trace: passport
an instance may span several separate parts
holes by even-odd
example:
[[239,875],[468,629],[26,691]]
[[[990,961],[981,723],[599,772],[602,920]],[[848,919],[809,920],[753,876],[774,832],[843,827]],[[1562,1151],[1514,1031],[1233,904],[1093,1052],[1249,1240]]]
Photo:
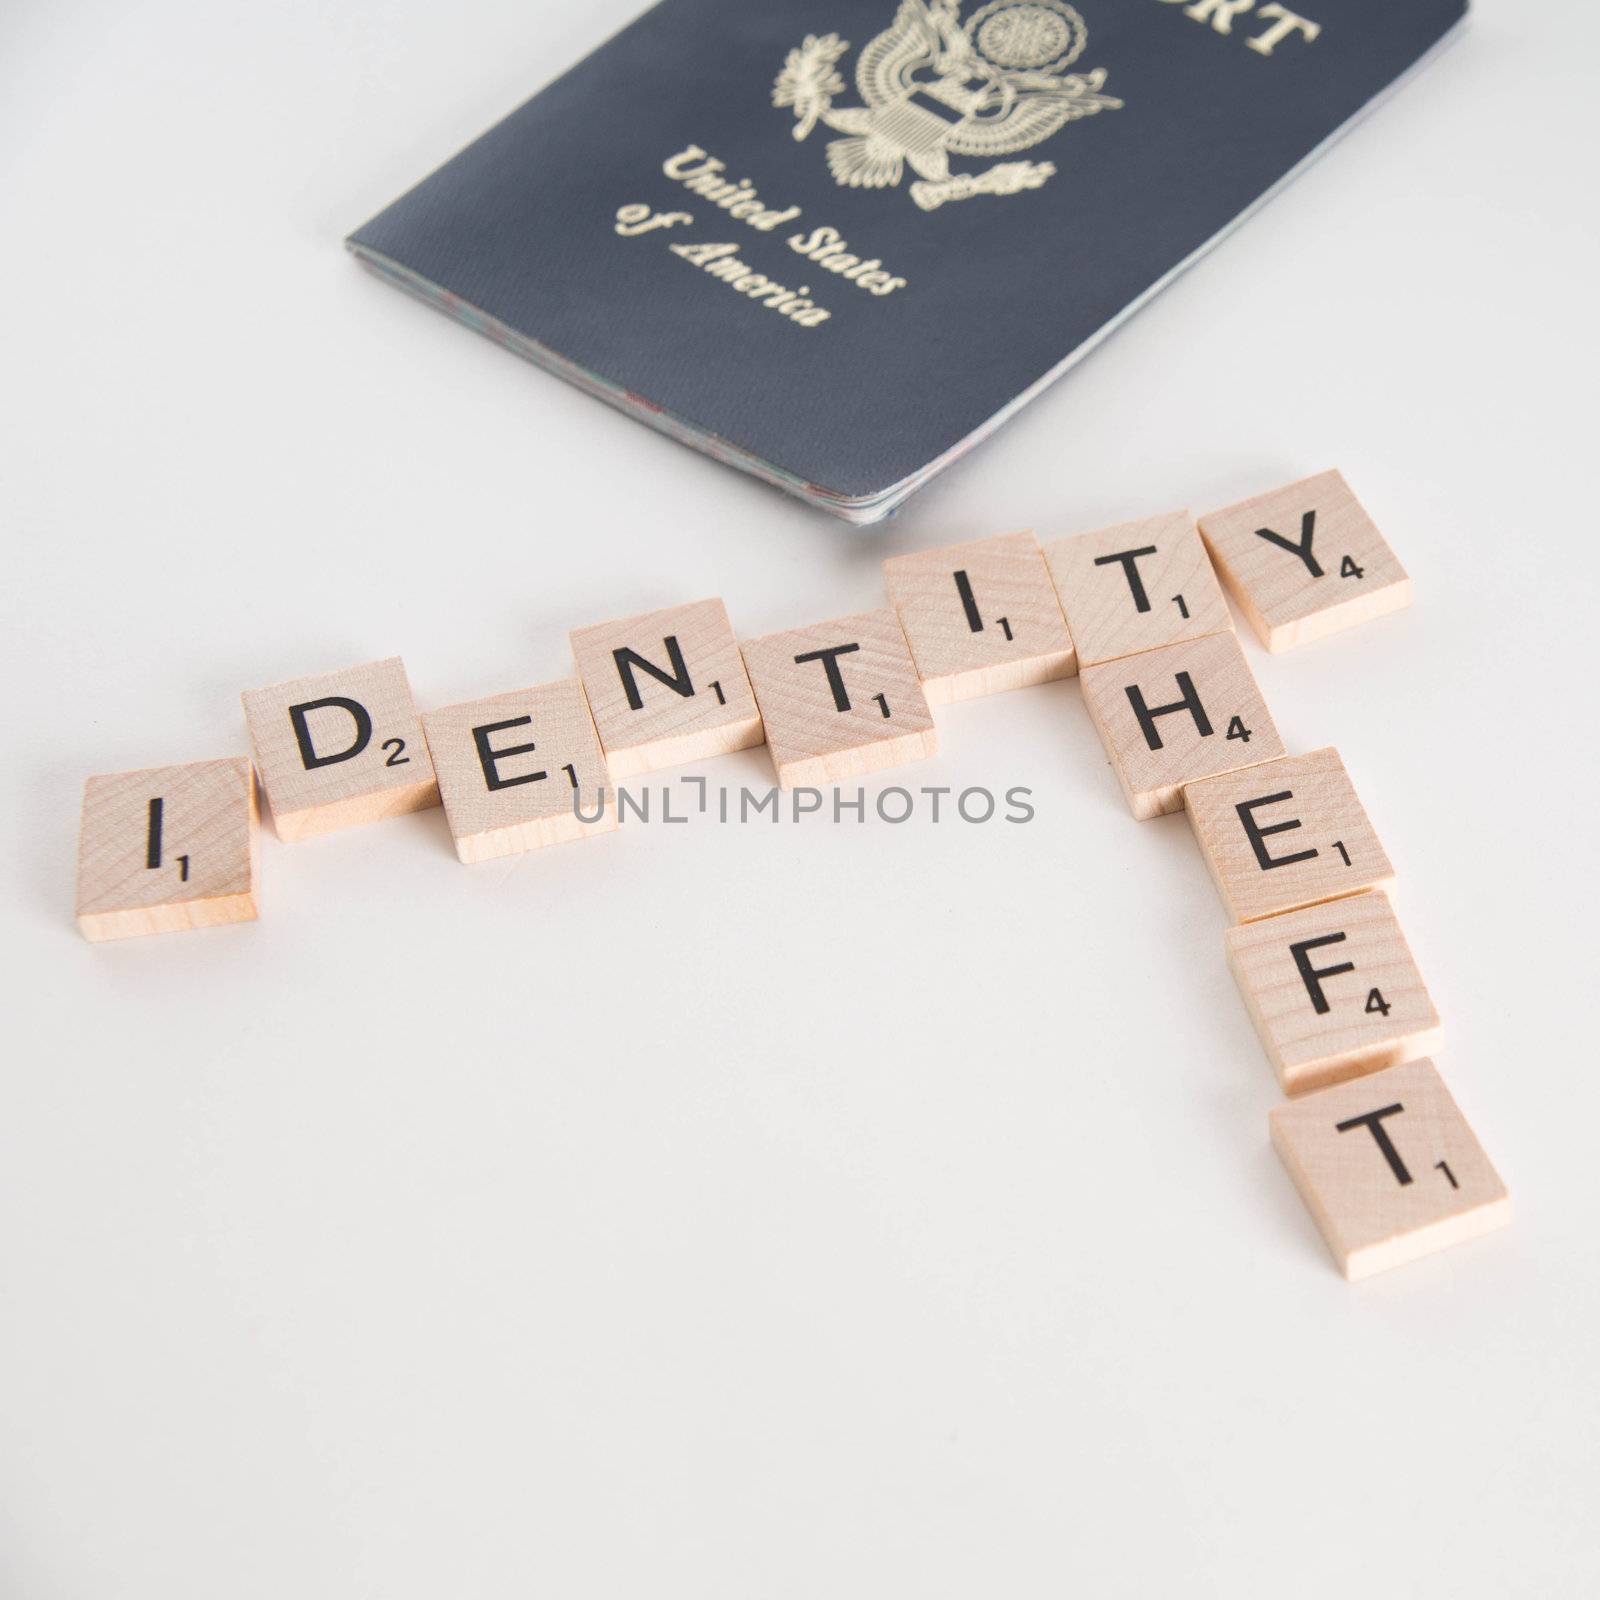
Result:
[[764,0],[663,0],[356,231],[346,244],[366,266],[542,367],[682,441],[858,524],[877,520],[1064,373],[1116,325],[1217,242],[1430,54],[1466,14],[1459,0],[1163,0]]

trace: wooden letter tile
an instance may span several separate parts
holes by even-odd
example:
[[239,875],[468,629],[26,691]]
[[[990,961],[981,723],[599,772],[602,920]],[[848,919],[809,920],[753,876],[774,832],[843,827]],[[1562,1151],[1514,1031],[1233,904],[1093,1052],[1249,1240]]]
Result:
[[89,778],[85,788],[80,835],[77,908],[80,930],[92,941],[205,927],[256,919],[259,833],[254,775],[247,759],[231,758]]
[[1305,755],[1288,757],[1186,786],[1184,796],[1191,826],[1232,921],[1246,922],[1366,890],[1390,886],[1394,873],[1336,750],[1327,748]]
[[1439,1045],[1440,1021],[1387,896],[1378,890],[1231,928],[1225,936],[1229,963],[1263,1044],[1286,1092],[1292,1095],[1356,1077],[1426,1055]]
[[445,811],[459,858],[468,863],[516,853],[617,828],[615,798],[582,686],[575,677],[428,712],[423,721]]
[[613,779],[744,749],[762,743],[763,729],[739,649],[723,601],[713,598],[577,630],[570,635],[578,670]]
[[1346,1278],[1359,1279],[1488,1232],[1511,1220],[1507,1191],[1432,1063],[1425,1058],[1305,1097],[1268,1113],[1271,1139]]
[[395,657],[323,675],[307,677],[242,694],[246,719],[260,777],[272,809],[275,829],[281,839],[296,840],[438,805],[439,791],[402,661]]
[[1227,632],[1084,668],[1079,675],[1084,700],[1136,818],[1145,819],[1181,809],[1185,783],[1283,756],[1283,746],[1233,632]]
[[1199,526],[1222,580],[1247,616],[1256,635],[1270,651],[1283,651],[1410,605],[1411,580],[1341,474],[1334,469],[1201,517]]
[[937,735],[912,656],[895,612],[884,609],[746,641],[742,648],[781,788],[788,788],[840,781],[937,753]]
[[1232,619],[1190,512],[1184,510],[1055,541],[1045,546],[1045,554],[1082,667],[1233,629]]
[[1035,536],[1025,531],[897,557],[884,563],[889,599],[898,614],[930,704],[946,703],[1068,676],[1076,670],[1076,658],[1051,578]]

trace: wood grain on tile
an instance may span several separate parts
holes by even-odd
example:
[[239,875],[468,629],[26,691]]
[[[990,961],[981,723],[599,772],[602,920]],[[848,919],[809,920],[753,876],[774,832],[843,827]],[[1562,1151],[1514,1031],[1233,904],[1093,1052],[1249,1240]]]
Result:
[[395,657],[325,674],[306,677],[242,694],[246,720],[261,783],[271,805],[275,830],[284,840],[297,840],[438,805],[438,788],[403,663]]
[[1271,1139],[1346,1278],[1358,1279],[1483,1234],[1511,1220],[1508,1192],[1430,1059],[1421,1059],[1301,1098],[1268,1113]]
[[249,760],[231,758],[91,777],[85,785],[79,843],[77,917],[81,932],[92,941],[191,929],[255,919],[258,915],[259,831],[255,781]]
[[1047,543],[1045,554],[1078,656],[1079,668],[1233,629],[1232,619],[1190,512],[1181,510]]
[[1265,1050],[1286,1092],[1292,1095],[1360,1076],[1431,1053],[1439,1044],[1441,1022],[1386,894],[1371,891],[1235,927],[1224,935],[1229,963]]
[[1039,543],[1031,532],[1020,532],[894,557],[884,563],[889,598],[900,619],[930,704],[941,704],[1057,679],[1077,670],[1073,647]]
[[764,730],[723,600],[712,598],[575,630],[570,638],[578,669],[613,780],[760,745]]
[[1236,922],[1249,921],[1393,883],[1394,871],[1336,750],[1328,748],[1285,758],[1185,786],[1185,805],[1197,842],[1230,917]]
[[450,830],[461,861],[474,862],[513,854],[616,829],[616,799],[582,685],[573,677],[427,712],[422,719]]
[[883,609],[745,641],[743,651],[780,785],[784,788],[832,783],[937,754],[937,735],[913,659],[895,611]]
[[1230,631],[1081,669],[1080,680],[1084,701],[1136,818],[1146,819],[1182,808],[1184,784],[1282,756],[1285,750],[1235,636]]
[[1334,469],[1202,516],[1198,526],[1224,583],[1246,615],[1260,642],[1276,653],[1406,607],[1412,599],[1411,582],[1398,559],[1341,474]]

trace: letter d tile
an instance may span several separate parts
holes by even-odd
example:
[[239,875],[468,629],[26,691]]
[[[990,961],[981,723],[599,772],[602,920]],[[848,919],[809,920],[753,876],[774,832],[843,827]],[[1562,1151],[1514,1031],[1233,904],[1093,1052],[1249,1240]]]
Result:
[[439,805],[438,785],[402,661],[396,657],[243,693],[242,699],[258,772],[280,839],[295,840]]

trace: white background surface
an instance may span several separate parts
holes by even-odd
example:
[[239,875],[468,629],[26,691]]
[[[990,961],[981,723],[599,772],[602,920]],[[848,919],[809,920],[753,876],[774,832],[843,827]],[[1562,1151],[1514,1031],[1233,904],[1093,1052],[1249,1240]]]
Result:
[[[0,1138],[0,1584],[5,1600],[501,1596],[1575,1595],[1598,1586],[1596,1082],[1593,66],[1600,30],[1594,6],[1485,4],[1467,38],[1242,232],[884,531],[853,532],[654,436],[368,278],[338,248],[342,234],[626,19],[634,4],[55,5],[15,0],[0,15],[4,593],[7,1054]],[[1517,1197],[1513,1229],[1352,1289],[1340,1280],[1265,1139],[1277,1091],[1222,960],[1223,916],[1182,818],[1131,822],[1070,681],[943,713],[943,756],[882,781],[1034,789],[1032,825],[654,826],[470,871],[455,863],[439,811],[265,853],[259,925],[92,949],[71,922],[78,794],[86,774],[244,751],[238,690],[398,651],[427,705],[563,674],[568,626],[716,592],[748,634],[877,605],[885,554],[1031,524],[1050,537],[1185,503],[1202,510],[1334,463],[1344,467],[1415,575],[1414,611],[1283,659],[1247,647],[1290,748],[1340,747],[1400,871],[1399,909],[1447,1022],[1441,1067]],[[768,781],[758,750],[705,768],[720,783]]]

